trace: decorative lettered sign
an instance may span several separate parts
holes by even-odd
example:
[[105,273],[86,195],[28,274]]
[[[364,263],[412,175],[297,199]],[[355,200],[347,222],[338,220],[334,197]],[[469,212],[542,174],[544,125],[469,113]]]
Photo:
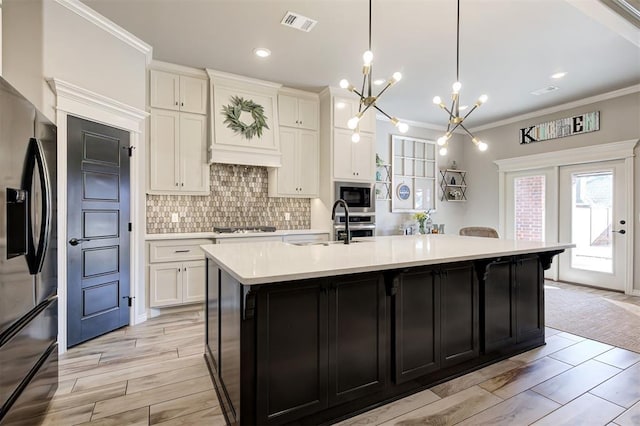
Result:
[[575,116],[556,120],[543,123],[529,127],[521,128],[519,132],[519,138],[520,144],[525,144],[570,136],[599,130],[599,111],[597,111]]

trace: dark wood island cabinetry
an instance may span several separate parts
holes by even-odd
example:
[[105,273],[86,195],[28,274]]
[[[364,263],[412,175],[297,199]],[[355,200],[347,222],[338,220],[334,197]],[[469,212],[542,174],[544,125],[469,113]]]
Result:
[[382,265],[379,270],[351,273],[334,270],[332,275],[257,283],[244,283],[232,268],[210,254],[207,263],[207,327],[205,356],[229,424],[253,425],[330,423],[426,388],[496,361],[544,344],[543,270],[549,267],[552,257],[562,249],[537,252],[396,268]]

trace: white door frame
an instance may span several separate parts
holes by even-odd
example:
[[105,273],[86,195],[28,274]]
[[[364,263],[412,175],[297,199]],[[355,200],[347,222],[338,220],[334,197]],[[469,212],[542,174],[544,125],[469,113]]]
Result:
[[627,252],[627,268],[624,288],[626,294],[634,294],[633,288],[634,230],[635,219],[634,214],[634,149],[638,143],[638,139],[629,140],[555,151],[493,161],[498,166],[499,178],[499,232],[505,236],[506,222],[506,188],[507,182],[506,173],[511,172],[556,167],[605,161],[610,160],[624,160],[627,190],[626,195],[628,201],[626,215],[629,219],[628,221],[626,246]]
[[130,321],[132,325],[145,321],[147,316],[146,310],[144,264],[144,245],[146,208],[145,203],[145,121],[149,114],[144,111],[55,78],[48,81],[56,95],[57,149],[57,177],[58,197],[57,201],[58,237],[58,332],[59,354],[67,351],[67,191],[67,116],[71,115],[125,130],[130,132],[130,144],[135,148],[130,167],[130,189],[131,221],[134,225],[130,237],[130,257],[131,267],[130,271],[131,294],[136,297],[130,312]]

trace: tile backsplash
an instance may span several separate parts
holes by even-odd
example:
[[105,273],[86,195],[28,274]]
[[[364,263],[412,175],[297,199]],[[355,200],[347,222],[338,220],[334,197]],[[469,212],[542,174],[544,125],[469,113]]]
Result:
[[[310,225],[310,200],[305,198],[273,198],[267,196],[268,174],[266,167],[219,164],[215,163],[210,166],[211,187],[209,196],[172,195],[147,195],[146,201],[147,215],[147,234],[168,233],[211,232],[215,227],[274,226],[278,229],[308,229]],[[171,220],[172,213],[178,213],[179,221],[175,224]],[[290,213],[290,221],[284,221],[285,213]]]

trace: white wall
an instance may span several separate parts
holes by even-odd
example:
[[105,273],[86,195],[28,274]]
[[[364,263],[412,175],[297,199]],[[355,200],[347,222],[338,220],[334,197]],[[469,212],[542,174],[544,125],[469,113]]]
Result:
[[60,2],[52,0],[3,0],[3,50],[3,76],[38,107],[51,121],[55,122],[55,97],[46,80],[52,78],[57,78],[139,109],[145,109],[146,55],[68,8],[65,4],[74,2]]
[[[494,160],[521,156],[613,142],[636,139],[640,139],[640,91],[618,97],[570,108],[550,114],[543,115],[474,133],[478,137],[489,144],[489,150],[483,153],[477,152],[470,143],[465,144],[463,163],[469,172],[471,189],[469,195],[464,218],[464,223],[498,227],[498,172]],[[600,131],[523,145],[519,144],[519,129],[548,121],[577,115],[593,111],[600,111]],[[628,221],[635,220],[636,233],[634,255],[634,288],[640,289],[640,239],[637,234],[640,230],[640,162],[637,157],[640,153],[640,149],[636,147],[636,156],[634,168],[635,196],[635,215]],[[485,188],[482,190],[472,190],[476,188]]]
[[[440,200],[441,193],[438,180],[437,189],[436,211],[431,216],[434,223],[445,223],[445,233],[457,234],[460,227],[464,226],[464,220],[467,203],[450,203]],[[391,201],[377,201],[376,208],[376,231],[378,235],[391,235],[400,233],[399,227],[406,224],[416,223],[411,214],[405,213],[391,213]],[[391,163],[391,135],[401,135],[390,121],[376,120],[376,151],[384,161]],[[463,157],[464,150],[463,146],[467,144],[472,145],[472,143],[461,135],[455,134],[449,142],[449,154],[444,157],[437,155],[438,169],[448,167],[454,159],[459,169],[468,170]],[[434,140],[443,135],[445,131],[439,131],[413,125],[403,136]],[[469,185],[468,196],[477,190],[473,174],[469,173],[466,178]]]

